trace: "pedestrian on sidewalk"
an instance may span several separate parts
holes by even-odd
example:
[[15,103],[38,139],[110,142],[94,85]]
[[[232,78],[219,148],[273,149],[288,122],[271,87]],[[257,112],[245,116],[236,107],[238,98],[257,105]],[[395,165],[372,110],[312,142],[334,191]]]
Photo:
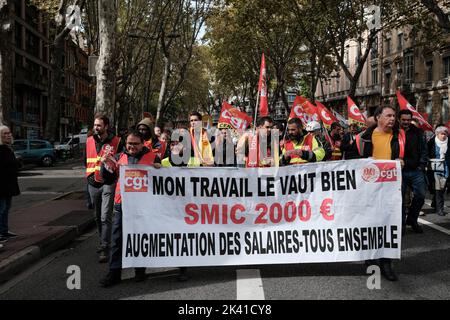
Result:
[[105,183],[100,173],[100,158],[105,155],[110,155],[114,156],[118,151],[120,139],[109,131],[109,118],[99,114],[95,116],[93,131],[93,135],[87,139],[86,146],[86,174],[88,185],[88,189],[95,213],[95,219],[100,239],[100,245],[97,251],[99,254],[98,263],[106,263],[108,259],[111,242],[112,219],[113,205],[115,186],[115,182],[109,183]]
[[446,215],[444,208],[444,193],[447,186],[447,181],[449,176],[450,160],[449,142],[448,135],[448,130],[446,126],[440,123],[435,130],[435,137],[428,142],[428,153],[430,161],[429,168],[431,175],[429,179],[431,186],[431,190],[434,191],[435,207],[436,213],[441,216]]
[[18,183],[18,177],[19,165],[16,159],[12,146],[13,140],[11,131],[7,126],[1,125],[0,128],[0,241],[4,242],[10,238],[18,236],[17,235],[9,231],[8,221],[8,217],[12,202],[12,197],[20,194],[20,191]]

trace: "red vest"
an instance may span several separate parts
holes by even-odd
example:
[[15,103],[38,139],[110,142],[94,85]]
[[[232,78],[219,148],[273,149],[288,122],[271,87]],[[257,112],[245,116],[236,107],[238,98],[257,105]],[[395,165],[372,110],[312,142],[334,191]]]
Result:
[[333,148],[332,152],[332,156],[330,160],[342,160],[342,153],[340,147],[341,149],[341,141],[337,140],[339,141],[333,141],[332,149]]
[[[314,136],[311,134],[309,134],[304,137],[302,145],[301,150],[309,151],[313,151],[313,142]],[[285,150],[288,151],[292,151],[297,149],[299,148],[295,148],[295,144],[290,140],[288,140],[285,144]],[[297,155],[293,155],[289,158],[291,158],[290,163],[293,164],[297,163],[297,159],[301,159],[301,157]]]
[[[156,157],[156,154],[152,152],[147,152],[149,153],[144,154],[137,164],[142,165],[153,165],[154,161]],[[122,153],[119,159],[117,169],[119,173],[120,171],[120,166],[123,165],[128,165],[128,155],[124,153]],[[115,195],[114,202],[116,204],[121,204],[120,184],[119,180],[116,185]]]
[[86,177],[87,177],[94,173],[94,177],[96,182],[102,183],[103,180],[100,174],[100,161],[101,157],[105,154],[109,154],[113,156],[117,153],[119,142],[120,144],[120,138],[116,136],[113,138],[109,144],[104,144],[102,148],[98,154],[96,148],[96,142],[93,136],[87,138],[86,145],[86,156],[87,160],[86,167]]
[[144,142],[144,146],[148,148],[151,152],[155,153],[160,159],[164,159],[165,151],[166,153],[167,143],[164,141],[159,141],[159,142],[161,146],[160,148],[153,148],[153,143],[151,139],[149,140]]

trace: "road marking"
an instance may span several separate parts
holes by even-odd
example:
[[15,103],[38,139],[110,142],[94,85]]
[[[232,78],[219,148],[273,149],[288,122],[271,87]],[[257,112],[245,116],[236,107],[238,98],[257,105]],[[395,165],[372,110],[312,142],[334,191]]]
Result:
[[420,219],[419,217],[418,222],[420,222],[422,224],[426,225],[431,228],[435,229],[448,235],[450,235],[450,230],[447,229],[433,223],[423,219]]
[[84,178],[83,174],[79,173],[81,174],[75,175],[46,175],[28,176],[19,176],[19,180],[38,179],[58,179],[77,178]]
[[59,195],[64,194],[64,192],[60,192],[42,191],[25,191],[20,193],[22,194],[20,195]]
[[236,269],[237,279],[237,300],[265,300],[264,291],[261,277],[259,269]]

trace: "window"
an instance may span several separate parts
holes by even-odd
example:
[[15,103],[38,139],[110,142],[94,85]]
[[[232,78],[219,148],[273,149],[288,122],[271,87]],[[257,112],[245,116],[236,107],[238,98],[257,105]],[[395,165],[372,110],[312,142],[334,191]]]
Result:
[[23,40],[22,33],[22,26],[17,22],[15,22],[15,28],[14,32],[15,40],[15,46],[18,48],[22,49],[22,38]]
[[391,39],[389,38],[385,40],[385,42],[386,54],[390,54],[391,52]]
[[385,79],[385,90],[386,94],[389,94],[390,93],[391,79],[391,73],[386,73],[385,76],[386,76]]
[[431,120],[433,120],[432,99],[430,96],[427,100],[426,105],[426,112],[428,115],[428,121],[430,124],[434,121]]
[[433,80],[433,63],[432,61],[428,61],[427,63],[426,61],[426,81],[428,82],[432,82]]
[[16,151],[26,150],[27,148],[27,141],[14,141],[13,145],[13,149]]
[[412,54],[407,54],[409,55],[405,55],[404,62],[405,76],[405,80],[408,84],[409,83],[413,82],[414,78],[414,58]]
[[403,50],[404,40],[403,34],[401,33],[398,34],[397,47],[398,51],[399,51]]
[[444,96],[442,99],[442,108],[441,112],[442,118],[442,123],[446,123],[448,120],[449,116],[449,112],[448,108],[449,108],[448,100],[448,96]]
[[34,140],[30,141],[30,149],[34,150],[39,149],[43,149],[47,148],[47,144],[45,142],[37,141],[32,141]]
[[371,58],[372,60],[377,59],[378,55],[378,38],[375,38],[375,39],[372,45],[371,52]]
[[28,30],[26,33],[26,48],[27,52],[35,56],[35,57],[39,57],[39,38],[30,32]]
[[443,78],[448,78],[450,74],[450,56],[443,58]]
[[378,66],[379,65],[376,64],[372,65],[371,71],[372,85],[377,85],[378,83]]

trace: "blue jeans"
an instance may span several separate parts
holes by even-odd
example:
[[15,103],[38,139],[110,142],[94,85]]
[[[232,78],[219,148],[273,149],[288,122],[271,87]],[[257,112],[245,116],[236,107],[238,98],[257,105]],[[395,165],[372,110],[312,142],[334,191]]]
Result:
[[12,201],[12,197],[0,197],[0,235],[4,235],[5,234],[9,231],[8,226],[8,216]]
[[426,184],[424,172],[418,169],[411,171],[402,171],[402,197],[403,203],[405,200],[405,194],[408,186],[410,187],[413,193],[413,198],[408,213],[408,217],[406,217],[406,211],[404,206],[402,206],[402,213],[403,223],[404,225],[408,219],[408,222],[417,222],[418,217],[423,205],[425,200],[426,190]]

